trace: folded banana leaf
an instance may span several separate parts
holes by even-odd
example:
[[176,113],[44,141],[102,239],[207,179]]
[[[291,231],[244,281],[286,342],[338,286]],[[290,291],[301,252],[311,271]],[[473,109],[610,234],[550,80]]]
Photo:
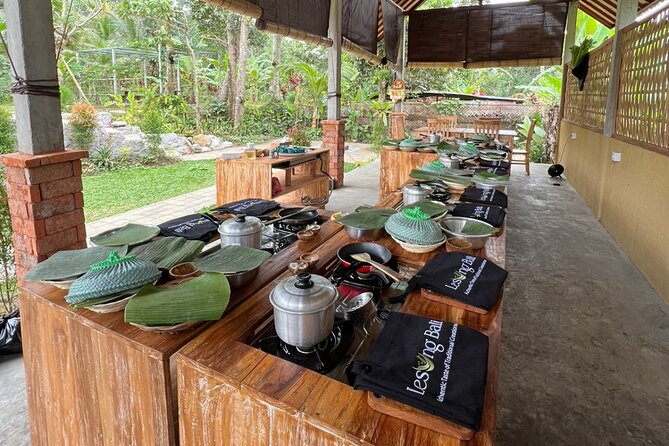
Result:
[[423,199],[412,204],[404,206],[402,209],[408,209],[419,208],[423,212],[427,214],[432,218],[436,217],[443,214],[448,211],[448,206],[440,202],[435,201],[431,200]]
[[128,246],[120,246],[115,248],[105,247],[93,247],[84,249],[61,251],[56,253],[47,259],[33,267],[25,276],[25,280],[38,281],[60,281],[83,275],[89,270],[91,265],[105,260],[111,251],[116,251],[121,256],[125,256],[128,250]]
[[490,235],[494,234],[497,230],[489,224],[482,222],[471,221],[467,221],[463,226],[458,232],[463,235],[477,236],[480,235]]
[[500,181],[508,181],[510,180],[510,176],[508,174],[504,175],[499,175],[487,172],[478,172],[474,177],[474,179],[490,179]]
[[445,141],[442,141],[437,145],[436,150],[438,153],[453,154],[458,153],[459,148],[457,145],[451,144]]
[[445,174],[439,174],[428,172],[418,169],[413,169],[410,174],[410,177],[422,181],[441,180],[447,183],[450,183],[462,186],[469,186],[472,182],[470,178],[461,176]]
[[106,231],[90,238],[91,242],[97,246],[102,246],[113,247],[125,245],[131,246],[140,244],[150,240],[161,232],[157,226],[150,226],[130,223],[122,227]]
[[386,222],[390,216],[396,213],[396,210],[388,208],[359,208],[354,212],[343,216],[337,219],[338,222],[346,226],[365,230],[366,229],[374,229],[383,228]]
[[252,248],[240,246],[225,246],[219,250],[202,258],[198,259],[194,262],[196,268],[202,271],[229,274],[244,272],[257,268],[272,255],[268,252]]
[[165,269],[169,269],[180,263],[192,261],[198,253],[200,253],[206,243],[195,240],[188,240],[182,237],[175,237],[171,236],[158,239],[158,240],[134,247],[129,254],[141,259],[153,262],[160,268]]
[[125,322],[146,326],[165,326],[174,325],[186,322],[216,320],[220,319],[228,305],[230,297],[230,289],[228,281],[225,275],[217,273],[206,273],[201,276],[173,287],[167,288],[160,288],[150,284],[143,287],[128,303],[125,309]]

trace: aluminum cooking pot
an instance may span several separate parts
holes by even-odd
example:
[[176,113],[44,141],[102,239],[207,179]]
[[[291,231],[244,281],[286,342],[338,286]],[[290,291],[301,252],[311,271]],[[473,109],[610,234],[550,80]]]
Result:
[[280,339],[290,345],[303,348],[309,348],[325,340],[331,333],[334,325],[335,307],[338,291],[330,281],[324,277],[307,273],[301,273],[296,276],[292,276],[280,282],[271,292],[269,298],[274,310],[274,321],[276,332]]
[[432,133],[427,135],[428,143],[431,144],[438,144],[441,140],[441,135],[437,133]]
[[403,194],[404,205],[409,205],[414,203],[420,200],[425,198],[434,191],[433,187],[417,183],[404,186],[402,190]]
[[218,230],[220,237],[222,247],[233,245],[249,247],[261,250],[262,234],[264,227],[263,223],[258,218],[247,216],[244,214],[238,214],[235,218],[229,219],[220,224]]

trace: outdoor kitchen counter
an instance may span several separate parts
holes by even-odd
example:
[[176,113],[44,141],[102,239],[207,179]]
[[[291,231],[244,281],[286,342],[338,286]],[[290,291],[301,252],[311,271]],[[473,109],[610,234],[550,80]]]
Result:
[[[418,292],[411,293],[401,311],[458,323],[483,330],[489,337],[488,375],[481,429],[471,440],[461,440],[379,412],[369,406],[367,392],[357,391],[345,384],[249,346],[246,342],[263,330],[272,319],[273,309],[268,297],[275,284],[269,283],[222,320],[218,322],[179,351],[176,355],[179,398],[179,427],[181,444],[234,445],[390,445],[394,446],[493,445],[495,432],[497,371],[501,330],[501,297],[491,320],[483,322],[462,309],[428,300]],[[336,257],[337,248],[354,241],[343,231],[330,238],[315,250],[321,257],[313,272],[322,275]],[[499,237],[490,238],[482,254],[502,267],[505,262],[505,230]],[[421,264],[435,254],[410,254],[403,251],[390,238],[386,237],[378,242],[392,248],[393,253],[407,263]],[[378,206],[392,206],[398,204],[402,197],[392,195]],[[285,272],[278,279],[287,278],[291,273]]]
[[382,200],[390,194],[397,190],[402,188],[407,181],[412,170],[431,161],[437,160],[438,156],[436,152],[406,152],[398,149],[394,150],[385,149],[380,152],[379,200]]
[[[23,329],[23,342],[32,444],[36,446],[45,445],[175,445],[177,406],[174,398],[176,389],[172,367],[173,354],[212,324],[204,323],[197,328],[174,334],[160,334],[144,331],[124,322],[123,312],[101,314],[86,310],[73,310],[64,300],[67,291],[45,284],[28,282],[20,290],[20,301]],[[342,230],[341,225],[326,223],[316,238],[308,242],[299,242],[273,256],[262,266],[256,279],[246,288],[233,292],[225,318],[246,299],[285,271],[287,263],[298,257],[302,250],[311,250]]]

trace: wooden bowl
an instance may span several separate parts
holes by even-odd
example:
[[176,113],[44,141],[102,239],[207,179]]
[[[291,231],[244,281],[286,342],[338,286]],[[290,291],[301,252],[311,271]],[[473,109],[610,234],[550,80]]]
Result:
[[197,277],[202,275],[202,271],[201,271],[195,267],[194,263],[190,262],[187,262],[176,265],[169,270],[169,275],[175,280],[179,280],[192,277]]
[[313,268],[318,262],[320,260],[320,256],[318,254],[312,253],[308,252],[310,253],[305,253],[300,256],[300,260],[303,262],[307,263],[307,264],[309,268]]
[[312,239],[315,235],[315,233],[311,230],[302,230],[297,233],[298,237],[301,241],[307,241]]
[[462,238],[453,237],[446,240],[446,250],[449,252],[458,252],[468,254],[472,254],[473,249],[472,248],[472,243]]

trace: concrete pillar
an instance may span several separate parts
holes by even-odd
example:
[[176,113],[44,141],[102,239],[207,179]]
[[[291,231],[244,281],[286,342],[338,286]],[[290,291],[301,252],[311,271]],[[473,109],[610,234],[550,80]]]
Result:
[[575,44],[576,30],[577,16],[579,5],[579,1],[569,1],[565,32],[565,37],[563,47],[562,64],[568,64],[571,60],[571,48]]
[[606,114],[604,123],[603,134],[608,137],[612,136],[615,131],[615,120],[617,109],[619,89],[620,72],[620,68],[622,57],[622,38],[620,30],[633,23],[637,16],[638,6],[637,0],[618,0],[615,29],[616,31],[613,38],[610,75],[607,96]]
[[[19,78],[38,84],[48,84],[45,81],[59,82],[55,54],[51,0],[5,0],[5,13],[7,28],[8,49]],[[18,146],[20,152],[30,154],[40,154],[64,150],[64,145],[60,101],[57,97],[25,95],[14,95]]]
[[[64,150],[62,121],[59,97],[15,94],[18,152],[0,157],[0,163],[4,164],[7,183],[7,195],[12,224],[16,275],[20,283],[25,273],[35,265],[60,250],[86,247],[86,233],[84,223],[81,169],[81,159],[87,156],[87,151]],[[6,0],[5,5],[9,52],[19,77],[31,83],[39,84],[46,80],[57,83],[57,74],[51,4],[50,0]]]
[[343,187],[344,179],[345,122],[341,117],[341,67],[342,19],[342,0],[331,0],[330,9],[328,37],[333,40],[333,44],[328,50],[328,88],[327,115],[328,119],[322,122],[323,136],[323,143],[322,147],[330,150],[330,160],[329,173],[335,180],[335,187]]

